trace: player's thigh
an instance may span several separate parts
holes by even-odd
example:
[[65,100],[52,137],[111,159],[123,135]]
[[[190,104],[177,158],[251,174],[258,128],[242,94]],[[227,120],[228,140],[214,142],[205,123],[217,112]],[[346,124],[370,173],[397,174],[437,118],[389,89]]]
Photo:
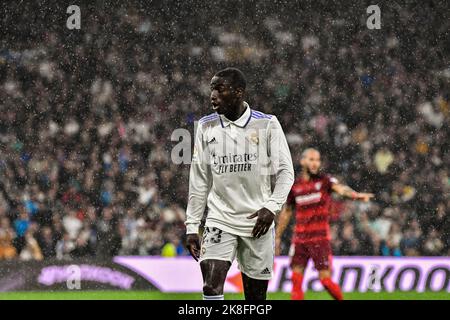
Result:
[[214,296],[223,294],[223,289],[226,277],[231,264],[229,261],[211,259],[207,259],[200,262],[203,280],[203,291],[205,295],[209,295]]
[[319,273],[319,278],[320,280],[328,278],[331,278],[331,269],[323,269],[318,271]]
[[237,256],[240,271],[252,279],[261,280],[270,280],[273,274],[273,270],[275,247],[275,242],[274,227],[265,234],[259,238],[251,237],[239,237],[238,241]]
[[238,237],[234,235],[214,227],[206,227],[203,234],[200,252],[200,257],[199,261],[201,262],[205,260],[218,260],[227,261],[231,263],[233,262],[236,256],[236,252],[238,243]]
[[292,244],[290,248],[289,255],[291,257],[291,261],[290,265],[293,272],[302,273],[304,273],[304,269],[306,268],[308,261],[310,257],[309,252],[307,249],[306,245],[301,243],[296,243],[298,244]]
[[310,245],[310,251],[311,257],[314,263],[315,269],[319,271],[323,271],[322,274],[323,274],[327,271],[331,271],[332,265],[332,253],[331,246],[329,241],[321,241]]

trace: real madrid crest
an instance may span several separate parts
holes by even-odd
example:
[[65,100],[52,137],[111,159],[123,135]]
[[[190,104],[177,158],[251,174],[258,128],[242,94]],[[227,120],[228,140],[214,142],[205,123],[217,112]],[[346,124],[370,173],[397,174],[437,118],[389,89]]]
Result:
[[259,144],[259,140],[258,133],[256,132],[251,132],[249,136],[249,140],[252,144],[257,145]]

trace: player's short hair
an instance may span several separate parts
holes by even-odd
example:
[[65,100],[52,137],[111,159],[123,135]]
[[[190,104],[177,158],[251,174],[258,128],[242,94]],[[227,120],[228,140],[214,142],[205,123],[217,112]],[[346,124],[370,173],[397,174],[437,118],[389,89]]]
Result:
[[302,152],[301,157],[302,159],[306,157],[309,152],[312,151],[318,152],[320,155],[320,152],[316,149],[311,147],[306,149]]
[[244,75],[243,72],[236,68],[230,67],[228,67],[217,72],[214,76],[225,78],[229,79],[231,83],[229,84],[235,88],[242,88],[244,91],[246,88],[246,80]]

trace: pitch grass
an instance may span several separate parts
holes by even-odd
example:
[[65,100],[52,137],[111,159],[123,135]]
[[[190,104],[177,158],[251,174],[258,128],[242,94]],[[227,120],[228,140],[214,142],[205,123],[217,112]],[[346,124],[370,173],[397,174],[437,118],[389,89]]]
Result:
[[[68,291],[66,292],[6,292],[0,293],[0,300],[198,300],[202,298],[201,293],[164,293],[152,291]],[[390,293],[386,292],[375,292],[359,293],[355,292],[349,293],[344,293],[345,300],[450,300],[450,293],[442,291],[443,292],[427,292],[423,293],[411,292],[394,292]],[[305,300],[331,300],[331,297],[325,292],[306,292],[305,296]],[[268,300],[290,300],[289,293],[275,292],[277,293],[268,293]],[[243,300],[243,294],[225,294],[225,299],[230,300]]]

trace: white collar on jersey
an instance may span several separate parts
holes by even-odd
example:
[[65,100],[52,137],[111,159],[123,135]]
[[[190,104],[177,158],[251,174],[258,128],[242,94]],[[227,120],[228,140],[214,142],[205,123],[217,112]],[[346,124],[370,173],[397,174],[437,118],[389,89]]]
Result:
[[245,127],[248,123],[250,121],[251,115],[251,110],[247,102],[244,101],[244,105],[246,106],[246,110],[245,111],[242,115],[241,117],[234,121],[232,121],[228,119],[223,115],[220,115],[220,119],[221,121],[222,127],[225,127],[231,124],[232,123],[237,126],[240,127]]

